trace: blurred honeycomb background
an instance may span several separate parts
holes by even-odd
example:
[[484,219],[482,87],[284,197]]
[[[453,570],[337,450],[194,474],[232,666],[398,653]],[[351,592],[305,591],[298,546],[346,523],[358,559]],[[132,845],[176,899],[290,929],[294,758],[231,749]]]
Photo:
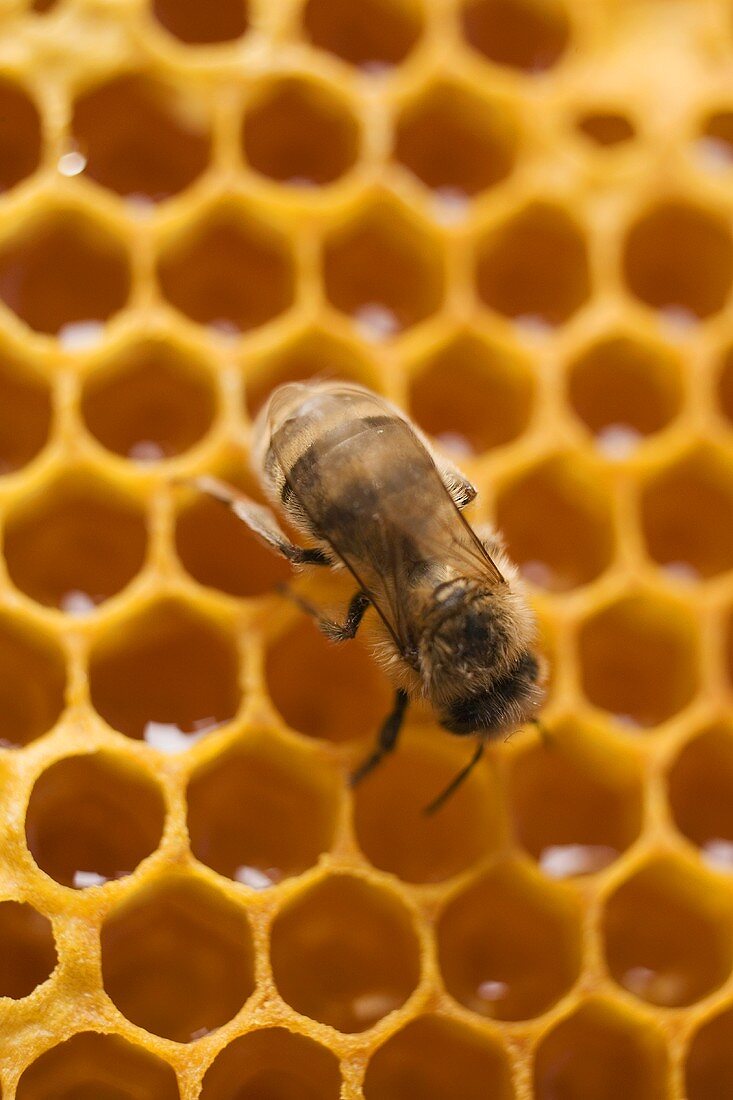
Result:
[[[733,3],[720,0],[0,0],[0,815],[0,1079],[2,1099],[176,1100],[716,1100],[733,1094],[733,588]],[[443,812],[428,820],[420,811],[465,760],[468,748],[416,712],[393,759],[352,794],[345,783],[389,706],[390,691],[363,647],[332,648],[274,589],[289,573],[218,505],[176,485],[176,478],[208,470],[246,487],[251,419],[276,383],[315,375],[356,379],[396,400],[481,487],[473,518],[496,520],[531,586],[552,671],[546,748],[527,730],[497,748]]]

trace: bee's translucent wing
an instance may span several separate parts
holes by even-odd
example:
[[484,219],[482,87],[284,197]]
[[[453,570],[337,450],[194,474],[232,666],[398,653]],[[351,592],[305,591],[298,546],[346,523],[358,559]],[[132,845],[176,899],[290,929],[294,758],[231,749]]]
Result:
[[[502,583],[501,574],[459,511],[444,484],[432,458],[411,427],[389,404],[360,387],[332,385],[296,393],[282,391],[272,424],[271,446],[290,491],[317,534],[328,542],[370,598],[403,654],[417,645],[408,602],[411,579],[429,562],[449,560],[461,575],[481,577],[485,583]],[[294,416],[281,415],[292,400]]]

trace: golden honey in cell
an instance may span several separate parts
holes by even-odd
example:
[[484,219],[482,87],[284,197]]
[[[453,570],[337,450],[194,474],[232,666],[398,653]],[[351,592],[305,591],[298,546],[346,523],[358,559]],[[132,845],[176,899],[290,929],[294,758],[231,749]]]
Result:
[[291,543],[268,508],[210,478],[199,479],[199,486],[226,502],[259,538],[296,565],[327,565],[349,571],[358,585],[343,623],[334,623],[301,597],[296,600],[332,641],[353,639],[368,608],[376,610],[375,652],[396,686],[394,706],[379,733],[377,747],[356,772],[353,781],[364,779],[395,746],[409,699],[422,696],[430,702],[443,727],[456,735],[475,735],[478,743],[472,760],[429,808],[437,808],[478,762],[486,744],[535,717],[542,701],[543,666],[536,652],[535,624],[516,571],[494,531],[474,532],[461,510],[476,497],[476,488],[448,460],[434,456],[427,443],[399,410],[363,387],[329,382],[290,383],[275,389],[254,427],[253,460],[269,498],[280,506],[295,528],[316,543],[305,549]]

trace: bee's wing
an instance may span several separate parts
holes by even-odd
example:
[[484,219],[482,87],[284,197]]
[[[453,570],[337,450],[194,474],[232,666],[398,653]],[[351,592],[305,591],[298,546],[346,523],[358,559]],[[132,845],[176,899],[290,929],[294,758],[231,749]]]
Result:
[[[502,583],[502,575],[457,508],[431,456],[410,425],[394,407],[368,391],[355,386],[335,385],[313,392],[306,402],[300,401],[296,418],[272,433],[271,445],[286,481],[314,530],[328,542],[374,605],[402,654],[413,650],[417,641],[406,597],[415,568],[428,561],[448,561],[466,576],[480,576],[485,583]],[[311,440],[307,463],[302,463],[303,449],[295,436],[302,433],[302,440]],[[292,461],[297,452],[302,462]]]

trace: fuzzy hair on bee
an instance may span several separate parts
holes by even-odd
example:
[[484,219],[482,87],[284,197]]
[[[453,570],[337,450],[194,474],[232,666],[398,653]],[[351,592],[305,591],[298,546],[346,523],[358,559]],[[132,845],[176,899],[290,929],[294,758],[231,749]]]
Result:
[[375,655],[395,686],[395,702],[378,735],[376,746],[351,779],[359,783],[395,747],[409,701],[419,697],[429,701],[441,725],[453,734],[476,736],[472,759],[427,809],[436,810],[460,784],[482,756],[486,742],[507,735],[521,725],[536,719],[544,697],[545,665],[537,650],[536,627],[521,581],[496,532],[488,528],[472,529],[462,511],[476,496],[476,490],[462,473],[435,452],[429,442],[398,408],[361,386],[320,381],[278,386],[258,416],[253,429],[252,463],[267,498],[308,544],[295,545],[282,530],[274,511],[211,477],[197,478],[197,486],[229,506],[265,544],[298,567],[325,566],[350,573],[356,588],[342,622],[332,620],[294,592],[289,594],[331,640],[339,642],[354,638],[369,607],[377,612],[372,625]]

